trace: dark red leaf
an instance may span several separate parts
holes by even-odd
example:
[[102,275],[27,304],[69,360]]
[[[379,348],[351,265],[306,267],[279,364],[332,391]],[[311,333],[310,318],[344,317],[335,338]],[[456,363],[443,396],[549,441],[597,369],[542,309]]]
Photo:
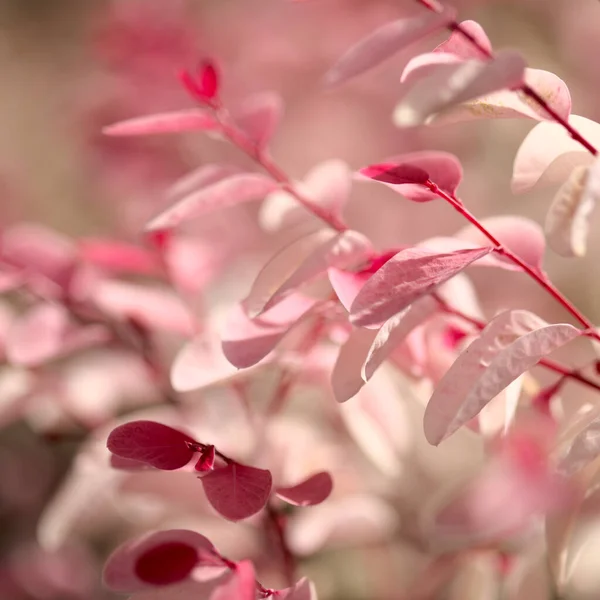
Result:
[[219,79],[217,70],[214,64],[208,61],[206,61],[200,65],[198,76],[200,89],[205,97],[208,99],[212,99],[217,96],[219,87]]
[[120,426],[113,430],[108,438],[107,447],[114,454],[123,458],[135,460],[149,464],[159,469],[172,470],[185,466],[191,459],[195,451],[189,445],[196,443],[191,437],[182,432],[165,425],[150,421],[135,421]]
[[259,512],[265,505],[270,495],[272,484],[272,477],[269,471],[243,465],[234,462],[224,467],[211,472],[201,478],[207,498],[216,511],[227,519],[235,521],[247,518]]
[[168,585],[181,581],[187,577],[197,564],[199,559],[197,549],[185,543],[177,541],[170,541],[151,548],[139,557],[135,565],[135,573],[142,581],[155,585]]
[[429,178],[429,174],[424,170],[417,166],[406,163],[402,164],[383,163],[372,165],[359,170],[361,174],[375,180],[391,184],[425,184]]
[[280,498],[293,505],[298,506],[311,506],[319,504],[328,498],[332,491],[333,487],[333,482],[330,474],[326,472],[318,472],[295,486],[287,487],[278,487],[275,492]]

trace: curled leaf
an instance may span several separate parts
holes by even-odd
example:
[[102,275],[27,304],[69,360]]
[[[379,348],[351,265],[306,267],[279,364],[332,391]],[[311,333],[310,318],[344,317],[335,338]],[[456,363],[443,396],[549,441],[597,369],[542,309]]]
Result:
[[548,242],[551,248],[560,255],[582,257],[586,254],[589,229],[589,217],[600,195],[600,173],[599,164],[597,161],[588,168],[582,166],[576,167],[556,195],[546,216],[545,229]]

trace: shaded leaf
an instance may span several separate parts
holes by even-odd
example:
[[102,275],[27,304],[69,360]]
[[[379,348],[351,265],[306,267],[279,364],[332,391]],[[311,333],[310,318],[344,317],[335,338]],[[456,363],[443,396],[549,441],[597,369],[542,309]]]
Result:
[[275,92],[268,91],[255,94],[245,99],[241,107],[235,112],[234,117],[239,126],[259,148],[263,148],[267,146],[273,135],[282,117],[283,111],[283,99]]

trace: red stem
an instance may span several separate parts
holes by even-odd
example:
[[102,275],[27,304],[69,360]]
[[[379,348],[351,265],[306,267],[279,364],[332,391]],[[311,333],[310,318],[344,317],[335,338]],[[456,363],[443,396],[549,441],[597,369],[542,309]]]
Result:
[[[600,393],[600,384],[596,383],[580,373],[578,369],[570,369],[550,359],[544,358],[539,361],[538,365],[559,374],[563,377],[571,379],[589,387]],[[444,312],[454,315],[471,324],[478,329],[481,330],[488,326],[486,322],[480,320],[470,316],[451,306],[436,294],[432,294]]]
[[339,232],[344,232],[349,228],[337,215],[315,203],[299,192],[294,186],[291,180],[285,173],[271,158],[267,153],[258,147],[256,143],[234,124],[228,111],[220,105],[213,106],[215,116],[221,126],[221,131],[230,142],[253,160],[267,172],[274,180],[280,184],[283,190],[292,196],[306,209],[333,229]]
[[[598,151],[593,144],[589,142],[586,138],[565,119],[555,111],[539,93],[526,83],[522,83],[518,89],[524,94],[545,110],[554,121],[563,127],[574,140],[579,143],[594,156],[598,156]],[[493,53],[479,43],[477,39],[470,34],[458,21],[454,20],[449,23],[447,27],[450,31],[459,33],[473,46],[482,54],[489,59],[494,59]],[[433,12],[439,13],[443,11],[443,6],[436,0],[415,0],[420,4],[429,10]]]
[[549,294],[585,328],[585,335],[600,339],[595,331],[595,325],[573,305],[548,279],[545,275],[526,263],[498,240],[463,204],[458,198],[441,190],[434,182],[428,181],[425,186],[453,207],[462,216],[480,231],[494,246],[497,253],[504,256],[516,265]]

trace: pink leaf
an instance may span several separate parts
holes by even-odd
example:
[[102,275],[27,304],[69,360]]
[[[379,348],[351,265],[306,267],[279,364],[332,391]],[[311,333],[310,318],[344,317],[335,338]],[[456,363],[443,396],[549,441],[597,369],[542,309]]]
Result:
[[201,478],[207,498],[214,509],[228,520],[235,521],[248,518],[263,509],[267,502],[271,492],[272,478],[270,471],[250,467],[233,462],[225,467],[214,470]]
[[[593,162],[593,157],[582,148],[580,144],[572,139],[559,124],[544,121],[533,128],[520,146],[514,161],[511,185],[513,193],[522,193],[531,189],[538,185],[544,185],[562,183],[568,178],[574,167],[580,165],[587,166]],[[574,127],[594,145],[600,145],[600,124],[580,116],[571,115],[567,121]]]
[[[480,223],[489,231],[507,248],[529,265],[541,271],[545,248],[545,239],[542,229],[536,222],[524,217],[509,215],[504,215],[483,219]],[[471,225],[467,225],[456,234],[457,239],[467,241],[475,245],[482,246],[491,243],[478,229]],[[484,259],[494,265],[509,269],[519,270],[520,268],[501,256],[491,255]]]
[[302,237],[296,240],[279,251],[261,270],[256,278],[248,295],[244,302],[244,307],[251,318],[258,316],[265,308],[267,304],[280,288],[285,285],[311,256],[316,253],[328,243],[337,238],[335,232],[328,229],[323,229]]
[[[359,170],[360,176],[374,179],[383,183],[412,201],[423,202],[438,199],[437,195],[423,185],[424,181],[418,180],[419,172],[421,178],[426,174],[425,181],[430,180],[436,184],[442,190],[450,194],[455,193],[462,179],[463,173],[461,165],[458,159],[450,153],[438,151],[420,151],[389,158],[381,164]],[[377,176],[377,169],[382,166],[394,166],[401,168],[405,175],[411,173],[415,169],[413,174],[418,177],[416,181],[393,182],[387,177]]]
[[339,84],[365,72],[381,63],[410,45],[448,25],[454,17],[454,12],[447,9],[440,14],[427,14],[411,19],[403,19],[389,23],[381,27],[348,50],[326,75],[326,84],[331,85]]
[[[347,164],[337,158],[320,163],[308,172],[303,181],[295,186],[300,192],[314,203],[326,209],[337,216],[341,216],[343,209],[349,198],[351,190],[351,173]],[[268,196],[262,206],[260,218],[261,224],[267,231],[276,230],[285,225],[294,225],[312,216],[291,194],[279,189]]]
[[201,535],[192,531],[175,529],[149,533],[137,539],[125,543],[115,550],[107,560],[103,573],[103,581],[108,588],[114,591],[126,593],[145,589],[157,585],[165,585],[183,580],[200,561],[200,553],[214,553],[214,547],[208,539]]
[[562,474],[570,476],[583,469],[595,460],[600,454],[600,417],[597,406],[582,417],[581,422],[576,423],[576,431],[567,441],[561,449],[557,470]]
[[197,336],[184,345],[178,353],[173,363],[170,376],[171,384],[177,392],[186,392],[224,382],[233,377],[237,376],[238,371],[224,356],[217,340],[207,339],[201,336]]
[[216,589],[210,597],[210,600],[256,600],[256,582],[254,568],[251,561],[247,560],[236,564],[235,569],[229,578],[221,585]]
[[274,92],[260,92],[246,99],[243,103],[239,110],[235,111],[234,118],[240,127],[259,148],[265,148],[271,139],[282,117],[283,111],[283,102],[280,96]]
[[276,488],[275,492],[280,498],[293,505],[298,506],[311,506],[319,504],[327,499],[331,493],[333,488],[333,481],[329,472],[320,472],[299,483],[294,486],[288,487],[280,487]]
[[424,297],[405,310],[387,320],[378,332],[368,352],[362,368],[362,376],[365,381],[369,381],[377,369],[407,337],[414,329],[435,313],[439,305],[432,297]]
[[457,31],[452,32],[449,38],[435,48],[433,52],[440,53],[449,53],[464,59],[485,59],[492,50],[492,46],[490,41],[482,27],[476,21],[468,20],[460,23],[462,29],[470,34],[487,53],[480,50],[473,43],[466,39],[463,34]]
[[206,164],[188,173],[176,181],[167,191],[166,195],[169,199],[174,201],[190,194],[195,191],[217,182],[235,174],[239,174],[241,170],[239,167],[227,164],[216,164]]
[[98,308],[115,318],[128,321],[132,320],[151,331],[160,329],[190,335],[194,329],[194,324],[192,316],[180,299],[170,290],[157,287],[140,286],[122,281],[110,280],[105,280],[99,282],[88,291],[91,295],[91,299]]
[[372,276],[372,272],[352,272],[334,268],[330,268],[328,271],[329,280],[339,300],[346,310],[349,311],[354,300],[364,285]]
[[[531,118],[537,120],[551,120],[550,116],[542,107],[520,91],[503,90],[484,95],[477,98],[448,108],[434,115],[428,120],[427,124],[436,126],[457,123],[477,119]],[[558,77],[552,73],[542,70],[525,68],[524,81],[538,93],[558,115],[567,120],[571,111],[571,98],[567,85]]]
[[241,305],[237,305],[232,311],[222,334],[222,344],[223,352],[228,361],[238,368],[247,368],[259,362],[269,354],[287,333],[315,304],[314,300],[296,294],[286,297],[283,301],[261,314],[261,316],[253,320],[249,318]]
[[81,260],[112,273],[156,274],[160,269],[160,265],[155,256],[146,249],[123,242],[112,240],[92,238],[79,241],[79,253]]
[[136,460],[146,463],[163,470],[173,470],[178,469],[188,464],[195,453],[190,444],[196,443],[194,439],[182,432],[165,425],[150,421],[134,421],[115,428],[108,437],[107,446],[112,453],[123,458]]
[[191,220],[217,210],[262,198],[272,191],[277,188],[277,184],[269,178],[263,175],[255,173],[244,173],[229,176],[184,197],[175,204],[149,222],[146,226],[146,231],[169,229],[178,226],[183,222]]
[[[513,381],[536,364],[542,358],[580,335],[580,331],[569,324],[541,325],[539,319],[525,311],[512,311],[498,316],[488,324],[479,337],[464,350],[436,387],[426,409],[424,419],[425,435],[431,444],[437,445],[474,417],[496,396]],[[537,325],[536,329],[526,330]],[[519,336],[524,329],[524,334]]]
[[410,248],[400,252],[373,275],[357,295],[351,307],[351,320],[355,325],[364,326],[382,323],[443,283],[463,270],[475,261],[490,253],[492,248],[481,248],[462,250],[449,253],[437,253],[418,248]]
[[373,249],[368,239],[357,231],[348,230],[339,234],[317,247],[275,291],[260,310],[259,314],[271,308],[286,297],[290,293],[304,285],[326,274],[328,268],[349,268],[365,262],[373,253]]
[[429,178],[429,174],[419,167],[408,164],[381,163],[364,168],[360,170],[361,174],[372,179],[393,185],[410,184],[425,184]]
[[509,50],[499,52],[493,61],[470,60],[455,64],[443,64],[438,66],[434,73],[415,82],[405,94],[400,103],[396,106],[393,116],[394,123],[399,127],[410,127],[423,124],[432,116],[450,107],[501,89],[512,88],[522,83],[524,78],[526,63],[520,54]]
[[15,321],[7,334],[5,353],[10,363],[32,366],[38,365],[58,355],[62,348],[65,337],[69,327],[69,319],[67,311],[61,306],[48,303],[43,303],[34,307]]
[[362,377],[362,367],[377,333],[377,330],[359,328],[353,330],[345,343],[341,347],[331,375],[331,383],[335,398],[339,402],[344,402],[356,395],[365,383]]
[[218,578],[213,578],[207,581],[196,581],[189,579],[169,586],[157,588],[156,587],[136,592],[128,600],[211,600],[212,596],[223,582],[223,577]]
[[586,254],[589,229],[589,218],[600,196],[599,182],[600,178],[600,162],[596,161],[588,168],[581,166],[574,169],[569,178],[561,187],[554,199],[546,216],[545,229],[549,245],[554,251],[563,256],[574,256],[581,257]]
[[126,471],[140,471],[151,470],[154,468],[152,466],[146,463],[131,459],[121,457],[111,453],[110,460],[110,466],[115,469],[118,469]]
[[219,125],[211,115],[198,109],[191,109],[179,111],[152,115],[130,119],[107,126],[103,128],[103,134],[111,136],[135,136],[159,134],[179,133],[191,131],[202,131],[218,129]]

